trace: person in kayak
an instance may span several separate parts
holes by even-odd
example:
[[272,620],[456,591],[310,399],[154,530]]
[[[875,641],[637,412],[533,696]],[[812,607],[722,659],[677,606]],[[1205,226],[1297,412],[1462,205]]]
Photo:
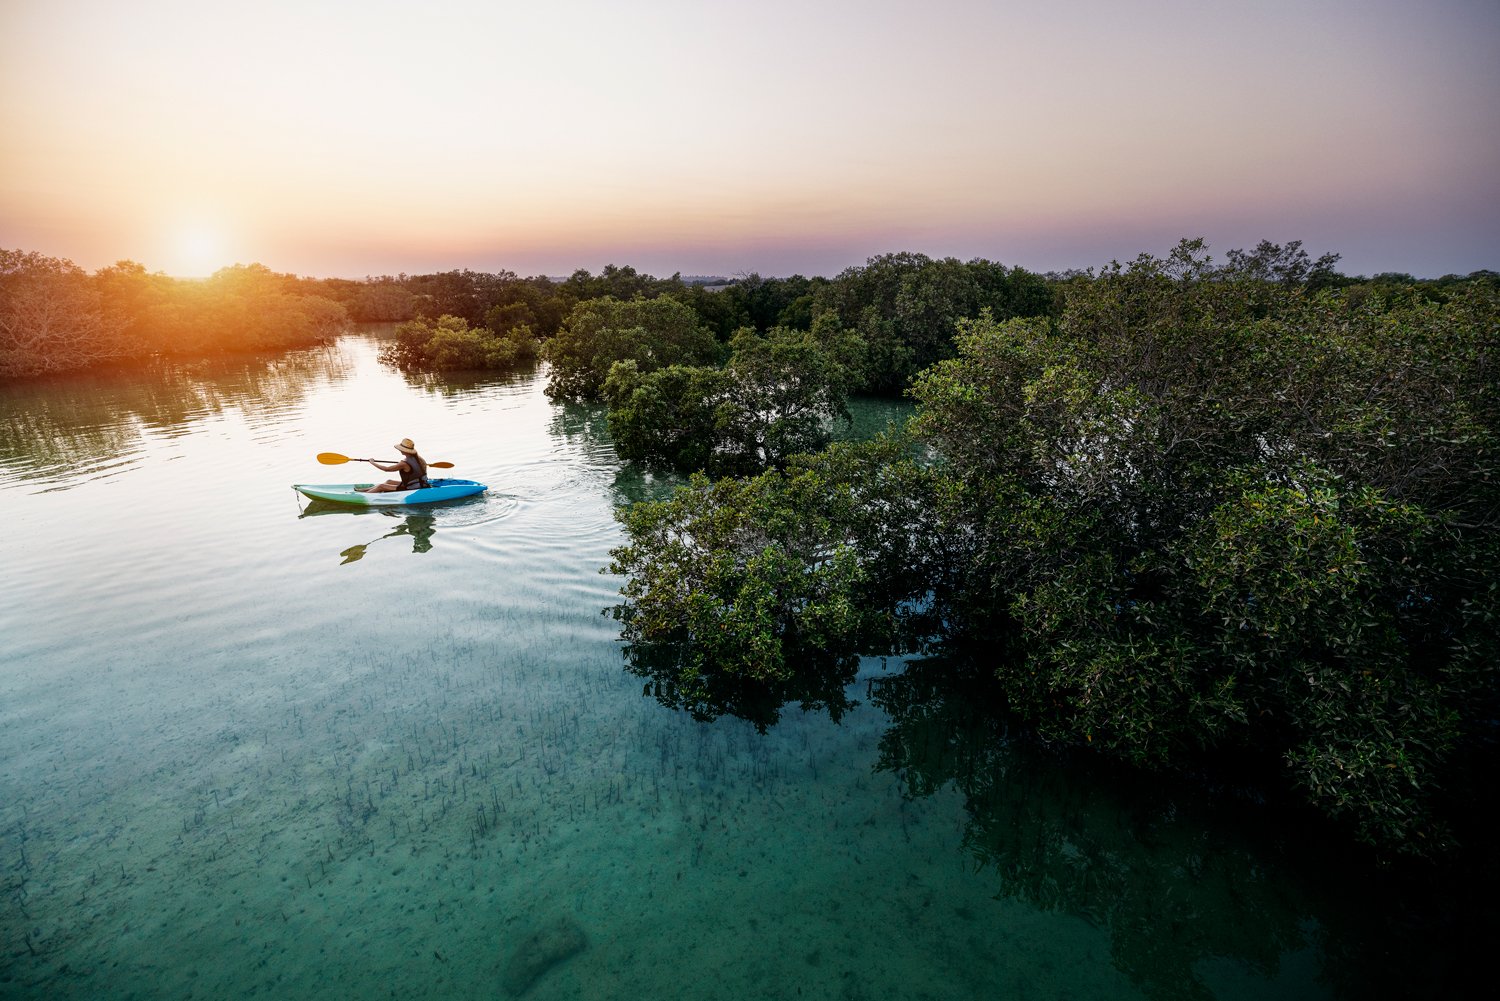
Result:
[[366,460],[382,471],[399,474],[399,479],[390,480],[364,488],[355,488],[362,491],[375,493],[410,490],[427,487],[431,485],[427,477],[427,463],[418,453],[411,438],[404,438],[395,446],[405,457],[396,463],[386,464],[371,460]]

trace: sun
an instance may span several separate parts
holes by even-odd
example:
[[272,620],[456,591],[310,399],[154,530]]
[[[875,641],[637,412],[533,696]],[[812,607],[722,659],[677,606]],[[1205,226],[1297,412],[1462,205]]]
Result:
[[197,226],[182,229],[176,235],[173,242],[173,273],[181,277],[207,277],[225,265],[224,254],[224,241],[218,233],[207,227]]

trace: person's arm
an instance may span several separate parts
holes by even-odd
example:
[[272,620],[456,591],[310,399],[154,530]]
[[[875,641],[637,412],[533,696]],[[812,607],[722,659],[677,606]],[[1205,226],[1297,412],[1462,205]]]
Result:
[[372,459],[371,458],[370,464],[383,471],[388,472],[397,472],[407,469],[406,463],[402,462],[394,464],[384,464]]

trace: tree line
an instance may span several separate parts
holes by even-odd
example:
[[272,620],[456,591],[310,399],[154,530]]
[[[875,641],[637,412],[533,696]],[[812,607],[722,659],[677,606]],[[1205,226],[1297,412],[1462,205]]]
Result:
[[[675,275],[662,279],[611,263],[596,275],[582,268],[565,278],[456,270],[430,274],[368,277],[362,280],[303,278],[255,264],[224,268],[206,281],[175,279],[128,260],[90,274],[67,260],[19,250],[0,250],[0,378],[34,375],[167,355],[190,356],[283,349],[326,341],[350,322],[412,323],[386,357],[407,369],[503,369],[531,363],[567,328],[576,308],[591,301],[671,298],[691,310],[699,327],[719,346],[715,365],[727,361],[735,335],[749,329],[763,336],[777,328],[810,332],[819,317],[824,331],[842,331],[862,338],[866,352],[853,390],[898,395],[915,374],[952,351],[956,321],[988,309],[998,318],[1055,314],[1064,288],[1086,272],[1035,274],[983,260],[934,259],[910,251],[881,255],[832,277],[765,278],[751,273],[713,285]],[[1429,296],[1466,279],[1456,275],[1425,282],[1398,273],[1357,280],[1336,273],[1332,254],[1314,261],[1295,243],[1231,252],[1230,264],[1272,281],[1298,281],[1311,288],[1360,284],[1377,288],[1404,287]]]
[[0,250],[0,377],[25,377],[145,359],[162,355],[201,356],[230,351],[271,351],[326,342],[348,323],[342,306],[307,290],[305,281],[257,265],[226,267],[205,281],[186,281],[147,271],[142,265],[127,260],[90,274],[68,261],[29,252]]

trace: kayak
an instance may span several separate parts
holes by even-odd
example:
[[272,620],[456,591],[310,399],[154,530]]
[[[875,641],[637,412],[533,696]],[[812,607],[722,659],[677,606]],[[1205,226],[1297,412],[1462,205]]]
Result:
[[293,484],[295,490],[311,499],[362,506],[413,505],[452,500],[482,493],[488,489],[486,485],[472,480],[439,478],[429,480],[431,486],[412,490],[371,493],[361,492],[357,487],[369,487],[370,483],[350,484]]

